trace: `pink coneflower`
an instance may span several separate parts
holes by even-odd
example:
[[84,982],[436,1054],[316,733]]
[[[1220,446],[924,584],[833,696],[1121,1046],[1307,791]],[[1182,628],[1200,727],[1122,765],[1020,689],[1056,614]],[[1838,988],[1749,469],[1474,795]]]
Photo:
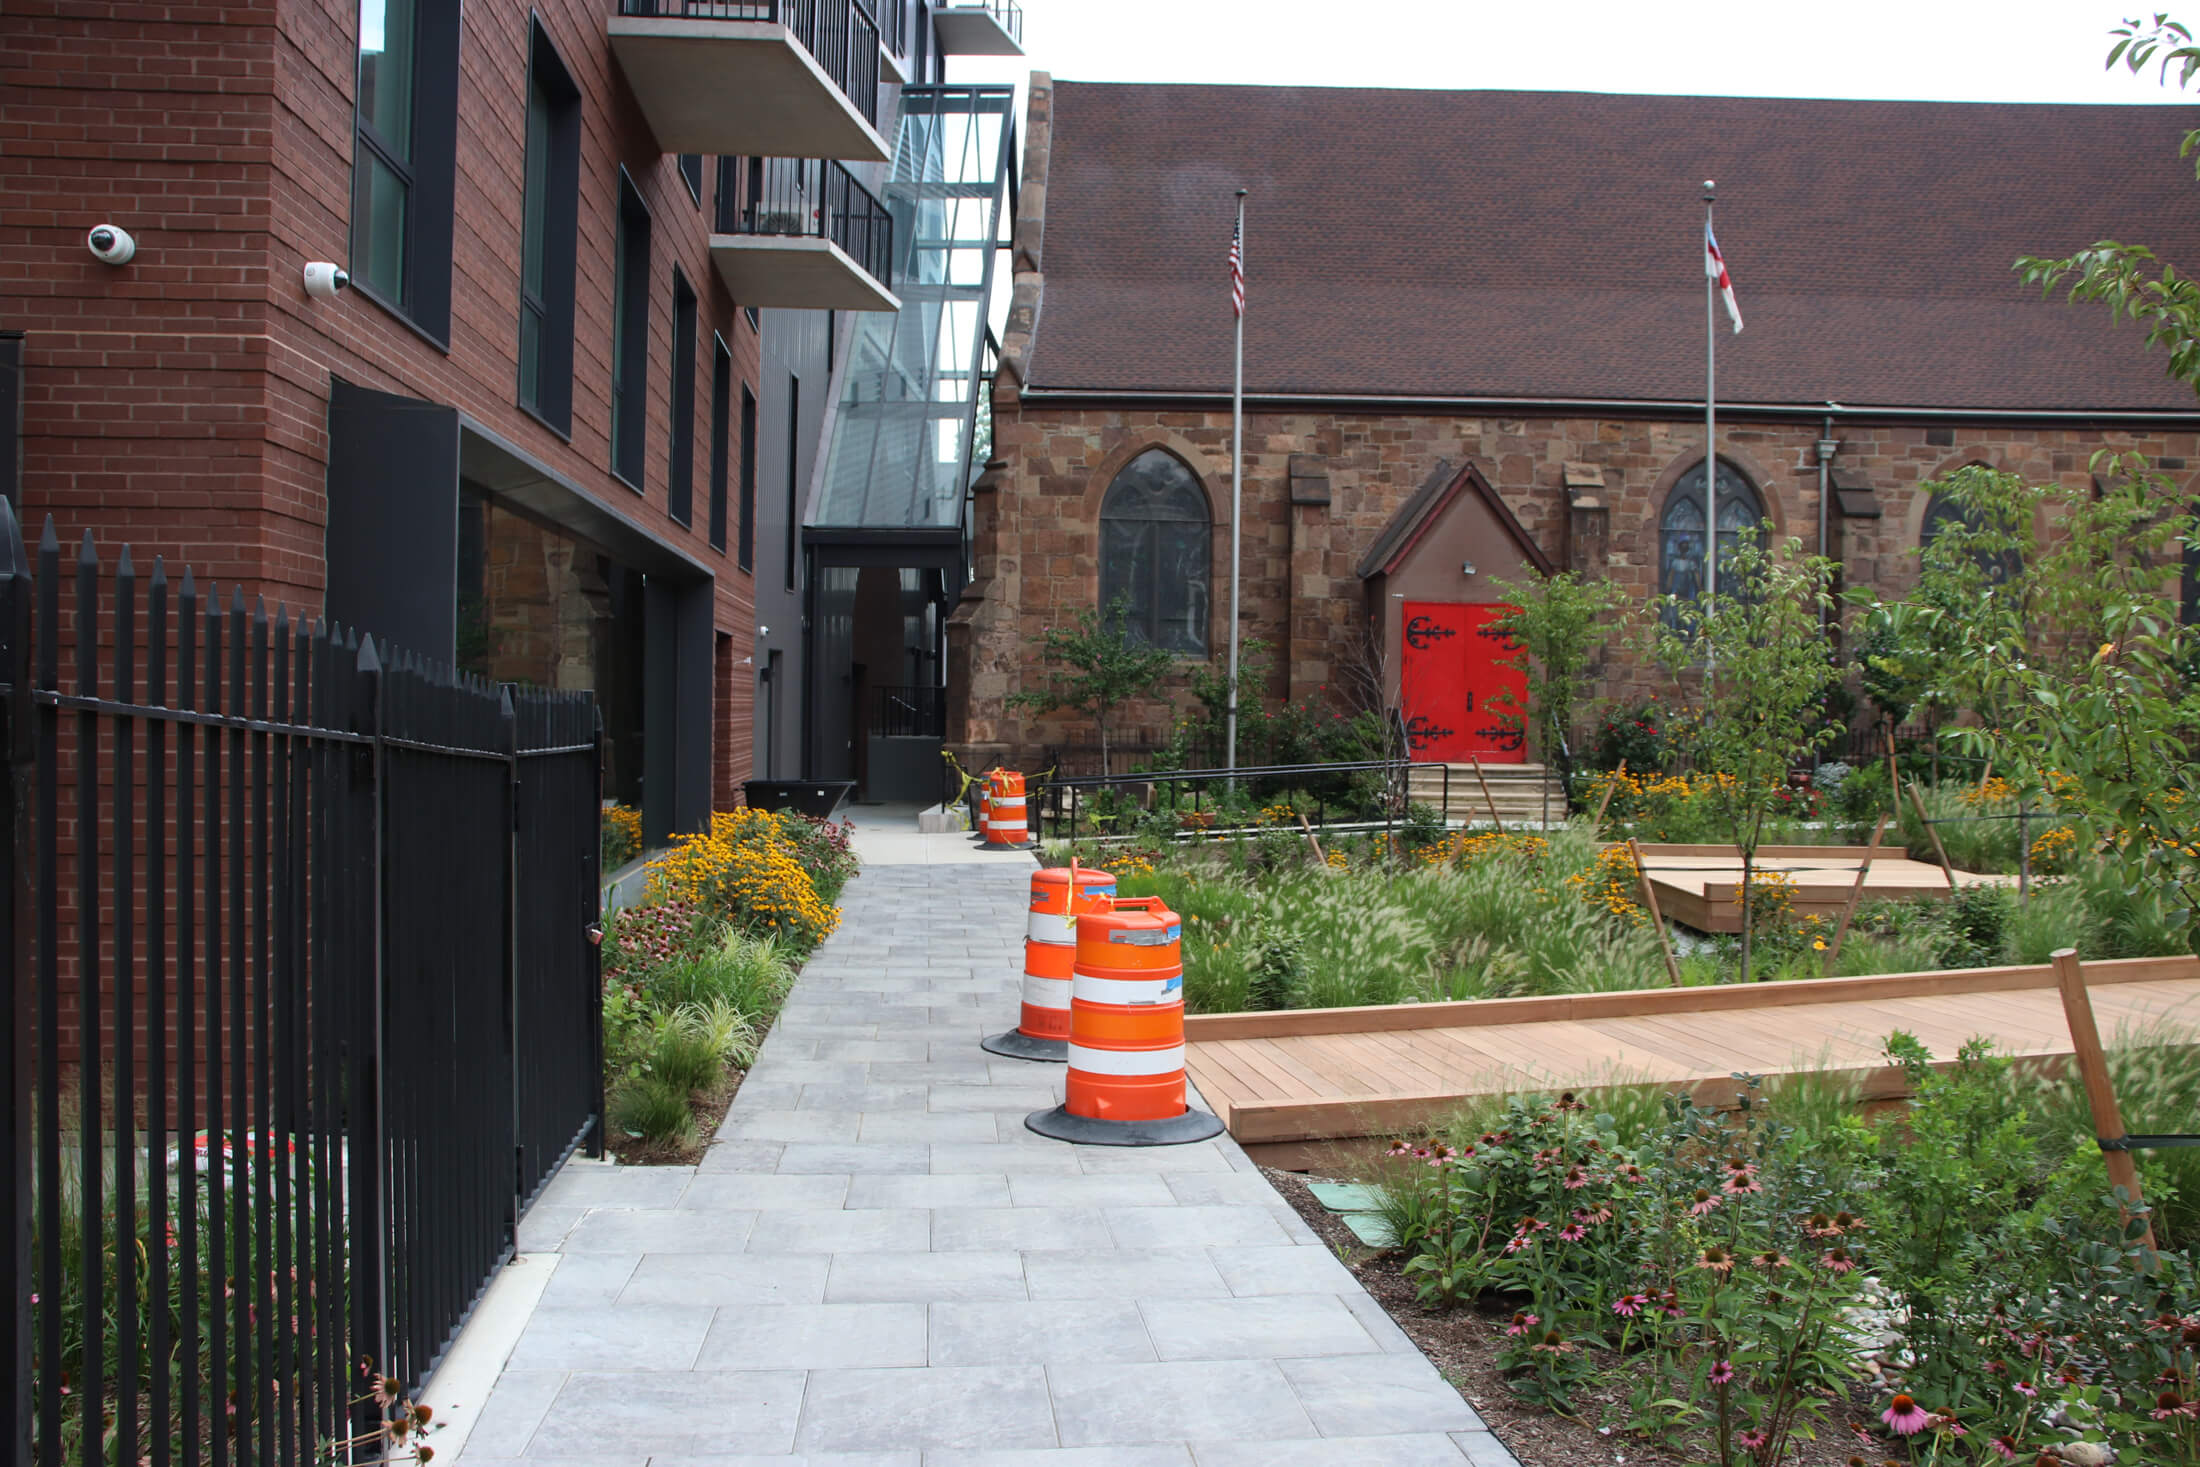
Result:
[[1540,1323],[1539,1317],[1531,1313],[1522,1313],[1516,1312],[1505,1332],[1509,1336],[1521,1336]]
[[1569,1168],[1563,1180],[1563,1186],[1570,1191],[1585,1187],[1590,1184],[1590,1178],[1581,1166],[1577,1165]]
[[1439,1165],[1449,1162],[1456,1154],[1451,1146],[1441,1143],[1436,1143],[1430,1148],[1429,1161],[1431,1165]]
[[1990,1448],[2004,1459],[2013,1460],[2018,1455],[2019,1447],[2013,1437],[2005,1435],[1992,1438],[1989,1443]]
[[1694,1191],[1688,1210],[1691,1214],[1699,1216],[1708,1214],[1716,1209],[1720,1204],[1720,1199],[1709,1191],[1699,1188]]
[[1565,1342],[1559,1332],[1554,1329],[1546,1332],[1541,1340],[1530,1347],[1532,1351],[1555,1354],[1570,1353],[1573,1348],[1569,1343]]
[[1837,1274],[1844,1274],[1853,1270],[1857,1266],[1855,1258],[1843,1247],[1837,1246],[1821,1257],[1821,1265]]
[[1552,1147],[1536,1151],[1531,1158],[1532,1164],[1538,1168],[1542,1168],[1554,1164],[1563,1159],[1562,1148]]
[[1618,1175],[1621,1180],[1632,1183],[1641,1183],[1648,1179],[1638,1164],[1629,1163],[1621,1168]]
[[1851,1233],[1863,1230],[1864,1226],[1862,1220],[1846,1211],[1840,1211],[1835,1214],[1832,1220],[1832,1226],[1839,1233]]
[[1685,1312],[1674,1290],[1669,1289],[1664,1291],[1658,1301],[1660,1309],[1670,1318],[1680,1318]]
[[1723,1278],[1730,1274],[1734,1266],[1734,1259],[1722,1246],[1712,1245],[1702,1250],[1696,1264],[1698,1268],[1715,1273]]
[[1402,1139],[1394,1139],[1390,1144],[1387,1154],[1392,1157],[1401,1157],[1411,1154],[1413,1149]]
[[2149,1416],[2156,1420],[2167,1420],[2175,1416],[2200,1414],[2200,1403],[2182,1401],[2175,1389],[2161,1392]]
[[1894,1434],[1906,1437],[1922,1431],[1933,1418],[1907,1394],[1898,1394],[1893,1397],[1889,1407],[1881,1415],[1881,1419]]
[[1752,1262],[1756,1266],[1769,1272],[1789,1267],[1790,1260],[1776,1250],[1765,1250],[1754,1256]]
[[1735,1372],[1730,1361],[1722,1359],[1714,1363],[1707,1376],[1710,1383],[1716,1386],[1723,1386],[1734,1380]]
[[1762,1192],[1762,1185],[1751,1175],[1736,1173],[1730,1175],[1722,1185],[1722,1190],[1729,1195],[1736,1195]]
[[1586,1237],[1587,1229],[1578,1222],[1570,1222],[1559,1230],[1557,1237],[1561,1242],[1570,1243],[1579,1241]]
[[1632,1318],[1638,1315],[1644,1306],[1650,1302],[1647,1295],[1639,1293],[1620,1296],[1612,1305],[1613,1312],[1621,1317]]
[[2019,1381],[2014,1383],[2012,1388],[2017,1392],[2027,1398],[2036,1398],[2038,1393],[2036,1388],[2028,1381]]
[[1834,1228],[1831,1218],[1822,1212],[1814,1212],[1802,1223],[1802,1230],[1807,1237],[1820,1238],[1838,1236],[1839,1230]]
[[1945,1413],[1938,1413],[1930,1416],[1928,1423],[1929,1427],[1936,1431],[1957,1438],[1967,1435],[1967,1431],[1953,1415]]
[[1755,1452],[1764,1446],[1771,1439],[1766,1431],[1755,1429],[1748,1429],[1739,1433],[1736,1439],[1738,1445],[1746,1451]]

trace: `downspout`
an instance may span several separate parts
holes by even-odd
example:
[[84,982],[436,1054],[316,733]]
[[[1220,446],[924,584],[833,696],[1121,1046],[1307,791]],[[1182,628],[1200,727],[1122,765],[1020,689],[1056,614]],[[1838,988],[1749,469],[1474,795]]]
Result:
[[[1830,524],[1830,464],[1840,445],[1833,435],[1833,412],[1839,405],[1829,400],[1820,438],[1815,446],[1818,466],[1818,555],[1832,560],[1829,544]],[[1829,633],[1831,608],[1821,604],[1819,617],[1822,638]]]

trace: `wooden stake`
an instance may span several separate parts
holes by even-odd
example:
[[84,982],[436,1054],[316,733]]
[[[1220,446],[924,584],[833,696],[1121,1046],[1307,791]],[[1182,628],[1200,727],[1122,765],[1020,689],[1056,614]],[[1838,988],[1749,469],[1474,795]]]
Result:
[[1982,796],[1991,779],[1993,772],[1993,761],[1990,756],[1986,761],[1977,788],[1978,793]]
[[1638,880],[1645,906],[1657,936],[1672,987],[1682,987],[1681,974],[1667,934],[1651,880],[1642,859],[1638,841],[1631,836],[1626,843],[1638,874]]
[[1489,787],[1483,775],[1478,757],[1470,753],[1470,762],[1485,799],[1496,832],[1502,836],[1504,828]]
[[[2073,1044],[2074,1058],[2085,1089],[2097,1139],[2104,1144],[2103,1156],[2110,1183],[2128,1193],[2126,1215],[2143,1204],[2140,1181],[2129,1150],[2107,1148],[2106,1143],[2124,1141],[2126,1133],[2105,1060],[2082,968],[2075,949],[2064,947],[2051,955]],[[2150,1225],[2143,1242],[2151,1256],[2156,1246]]]
[[1626,760],[1623,758],[1607,782],[1593,819],[1592,832],[1600,832],[1604,817],[1619,778],[1624,777],[1626,772]]
[[1917,785],[1913,782],[1908,788],[1912,803],[1923,828],[1927,833],[1943,871],[1949,889],[1952,893],[1957,886],[1952,866],[1946,854],[1944,846],[1930,818]]
[[1308,821],[1302,812],[1295,812],[1299,823],[1314,854],[1324,870],[1329,869],[1325,854]]
[[1867,876],[1890,818],[1883,812],[1878,819],[1865,854],[1860,865],[1848,900],[1842,912],[1831,944],[1826,954],[1824,966],[1825,976],[1834,976],[1841,948],[1865,889]]

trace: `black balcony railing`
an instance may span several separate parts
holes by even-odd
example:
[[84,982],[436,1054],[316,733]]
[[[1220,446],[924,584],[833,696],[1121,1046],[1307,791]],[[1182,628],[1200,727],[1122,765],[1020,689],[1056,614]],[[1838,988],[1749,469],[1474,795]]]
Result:
[[908,0],[876,0],[871,7],[877,21],[883,42],[887,50],[896,57],[906,56],[908,48]]
[[944,688],[926,685],[880,685],[871,688],[867,724],[868,734],[880,737],[943,737],[945,721]]
[[716,231],[720,234],[825,238],[837,245],[883,286],[892,289],[893,219],[887,208],[836,161],[807,159],[727,158],[719,159]]
[[950,0],[945,9],[970,9],[981,10],[993,16],[1003,29],[1021,46],[1022,9],[1016,0]]
[[879,28],[858,0],[619,0],[619,14],[626,17],[783,23],[874,128],[878,127]]

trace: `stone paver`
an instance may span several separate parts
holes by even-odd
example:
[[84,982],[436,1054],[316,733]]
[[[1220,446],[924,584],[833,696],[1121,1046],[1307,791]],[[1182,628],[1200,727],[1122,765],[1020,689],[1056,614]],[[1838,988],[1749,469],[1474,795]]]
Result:
[[845,893],[843,928],[809,963],[713,1146],[694,1169],[621,1169],[575,1161],[547,1189],[521,1229],[528,1266],[556,1265],[459,1453],[463,1462],[667,1467],[1289,1467],[1330,1463],[1518,1467],[1513,1458],[1228,1140],[1154,1149],[1075,1148],[1028,1133],[1022,1116],[1061,1099],[1063,1068],[998,1059],[977,1046],[1016,1018],[1030,860],[975,851],[962,836],[913,837],[870,829],[857,833],[867,866]]

